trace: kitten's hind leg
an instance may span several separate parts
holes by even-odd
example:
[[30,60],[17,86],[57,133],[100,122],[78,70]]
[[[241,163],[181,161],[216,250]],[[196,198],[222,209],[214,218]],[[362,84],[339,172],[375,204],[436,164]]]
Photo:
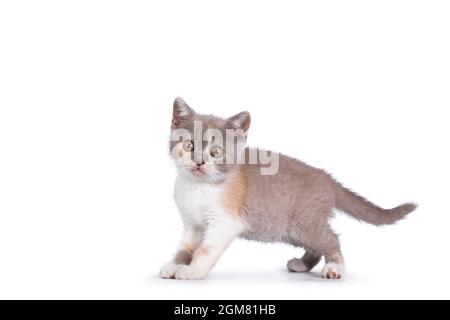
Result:
[[323,278],[332,279],[339,279],[341,278],[345,268],[344,265],[344,260],[342,254],[340,250],[336,250],[329,253],[325,254],[325,258],[326,264],[322,271],[322,274]]
[[288,261],[287,266],[288,270],[292,272],[308,272],[310,271],[320,262],[322,255],[311,250],[306,250],[304,256],[300,259],[295,258]]
[[314,252],[318,252],[324,255],[326,264],[322,272],[323,278],[333,279],[337,279],[341,278],[343,271],[343,259],[340,250],[340,246],[338,238],[329,225],[329,219],[332,214],[334,204],[332,196],[326,196],[326,194],[319,198],[315,198],[304,205],[303,209],[299,210],[297,214],[293,216],[290,226],[289,233],[290,237],[304,246]]

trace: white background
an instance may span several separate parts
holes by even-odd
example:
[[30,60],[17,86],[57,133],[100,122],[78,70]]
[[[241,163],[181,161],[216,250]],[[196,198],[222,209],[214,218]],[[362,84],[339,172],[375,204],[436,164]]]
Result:
[[[380,298],[448,298],[450,256],[448,252],[450,214],[448,204],[449,161],[450,53],[450,4],[446,1],[165,1],[2,1],[0,5],[0,298],[233,298],[237,299]],[[281,245],[265,245],[237,240],[205,281],[197,282],[164,281],[157,278],[158,270],[171,256],[180,236],[181,222],[172,198],[175,169],[167,154],[172,103],[180,95],[196,110],[228,117],[245,109],[253,114],[249,144],[280,151],[332,172],[336,178],[383,207],[391,207],[406,201],[418,201],[420,209],[395,227],[374,228],[339,215],[333,225],[340,233],[349,275],[341,281],[325,281],[318,278],[321,265],[311,275],[289,274],[284,267],[289,258],[303,254],[301,250]]]

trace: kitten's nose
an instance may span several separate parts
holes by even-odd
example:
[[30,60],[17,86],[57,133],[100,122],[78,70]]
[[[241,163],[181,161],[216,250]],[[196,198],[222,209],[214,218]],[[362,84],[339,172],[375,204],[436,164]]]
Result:
[[204,163],[203,159],[201,163],[197,163],[197,167],[201,167],[200,166],[205,164],[205,161]]
[[194,152],[194,156],[193,159],[195,163],[196,163],[198,167],[199,166],[203,164],[204,164],[203,153],[199,151],[195,151],[197,152]]

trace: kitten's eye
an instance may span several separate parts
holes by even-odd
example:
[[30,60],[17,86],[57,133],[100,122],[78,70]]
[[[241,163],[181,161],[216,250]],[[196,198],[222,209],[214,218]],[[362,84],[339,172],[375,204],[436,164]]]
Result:
[[218,158],[222,156],[223,154],[223,149],[217,146],[215,147],[213,147],[211,151],[211,155],[216,158]]
[[194,143],[191,141],[185,141],[183,144],[183,148],[186,152],[190,152],[194,150]]

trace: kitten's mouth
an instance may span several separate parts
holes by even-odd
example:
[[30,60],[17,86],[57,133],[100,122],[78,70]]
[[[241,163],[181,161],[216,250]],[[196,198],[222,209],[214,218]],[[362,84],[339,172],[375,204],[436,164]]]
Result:
[[192,174],[196,176],[201,176],[206,174],[206,172],[200,167],[195,168],[191,169]]

